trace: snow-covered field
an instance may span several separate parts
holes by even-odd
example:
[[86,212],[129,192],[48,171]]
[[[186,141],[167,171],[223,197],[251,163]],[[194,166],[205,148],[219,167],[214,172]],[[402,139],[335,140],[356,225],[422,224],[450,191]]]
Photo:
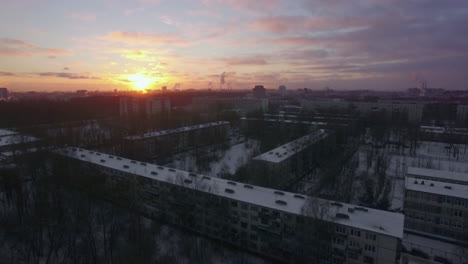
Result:
[[[386,178],[391,181],[391,190],[388,197],[391,204],[390,209],[398,210],[403,208],[404,188],[404,178],[406,174],[407,167],[415,167],[428,168],[456,172],[468,173],[468,145],[459,144],[455,145],[433,142],[420,142],[414,156],[405,151],[405,154],[395,152],[382,149],[387,156],[389,161],[386,171]],[[359,164],[356,173],[358,176],[353,186],[353,200],[350,202],[358,203],[358,197],[362,196],[365,192],[363,179],[358,175],[366,175],[373,180],[377,178],[376,171],[375,155],[370,155],[373,160],[371,166],[368,167],[368,154],[370,147],[366,146],[362,146],[358,152],[359,158]]]
[[254,140],[248,140],[244,142],[230,146],[227,150],[223,150],[213,147],[209,147],[203,150],[205,153],[210,151],[213,156],[213,161],[209,162],[208,171],[200,171],[200,169],[197,165],[197,155],[192,151],[187,152],[176,155],[173,162],[164,165],[178,169],[190,171],[207,175],[213,177],[221,177],[223,175],[228,173],[232,175],[242,166],[248,163],[255,153],[258,152],[259,146],[258,142]]

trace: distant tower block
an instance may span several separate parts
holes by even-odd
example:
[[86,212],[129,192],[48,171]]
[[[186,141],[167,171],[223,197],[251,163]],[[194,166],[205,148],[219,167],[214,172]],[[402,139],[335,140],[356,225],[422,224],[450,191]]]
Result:
[[278,89],[278,92],[281,94],[285,94],[287,89],[286,90],[286,86],[284,85],[280,85]]
[[167,91],[167,86],[162,86],[162,89],[160,89],[164,92]]
[[9,92],[7,88],[0,88],[0,99],[7,99],[9,96]]
[[263,85],[257,85],[253,88],[252,92],[253,90],[252,94],[253,92],[253,97],[258,98],[262,98],[266,97],[266,90]]

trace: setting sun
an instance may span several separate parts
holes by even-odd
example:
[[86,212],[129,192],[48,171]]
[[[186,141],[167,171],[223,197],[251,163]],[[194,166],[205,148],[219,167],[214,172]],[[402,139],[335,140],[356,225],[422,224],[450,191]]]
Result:
[[150,77],[145,76],[140,74],[136,74],[128,77],[128,79],[133,85],[137,90],[139,90],[143,91],[149,87],[154,81],[154,79]]

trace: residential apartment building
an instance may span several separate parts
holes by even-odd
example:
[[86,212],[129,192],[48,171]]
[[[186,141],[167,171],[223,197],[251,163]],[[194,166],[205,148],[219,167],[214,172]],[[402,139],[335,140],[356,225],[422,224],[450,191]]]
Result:
[[411,102],[389,101],[367,102],[351,102],[339,100],[315,100],[313,101],[304,101],[301,103],[304,109],[313,110],[323,109],[328,110],[333,109],[339,112],[357,111],[362,115],[368,115],[375,113],[384,112],[387,118],[392,119],[402,119],[414,123],[418,123],[422,121],[423,105],[422,103]]
[[4,163],[8,163],[13,162],[16,157],[33,152],[37,152],[40,148],[44,147],[44,142],[40,139],[32,136],[21,134],[15,131],[7,129],[0,129],[0,160]]
[[466,128],[441,127],[439,126],[420,126],[419,132],[419,136],[421,140],[427,141],[431,141],[449,143],[459,143],[463,144],[468,141],[468,129]]
[[157,98],[149,97],[122,97],[119,104],[120,116],[134,117],[135,116],[145,116],[149,118],[156,116],[166,116],[170,114],[171,110],[171,106],[170,99],[165,97],[155,97]]
[[440,170],[423,168],[413,167],[407,167],[407,177],[412,177],[418,179],[436,181],[464,185],[468,185],[468,173],[456,172]]
[[461,125],[468,126],[468,104],[459,104],[457,107],[457,122]]
[[63,180],[65,184],[76,184],[102,195],[116,203],[134,209],[151,218],[160,219],[172,224],[267,257],[285,262],[305,261],[309,263],[397,263],[403,232],[404,215],[400,214],[367,208],[310,197],[191,173],[170,168],[135,161],[82,149],[72,147],[55,151],[58,155],[57,168],[62,170]]
[[124,147],[127,154],[128,155],[135,158],[144,158],[168,155],[169,154],[187,150],[194,147],[223,142],[226,138],[230,127],[230,123],[226,121],[218,121],[215,122],[177,128],[173,129],[151,132],[140,135],[128,136],[124,138]]
[[467,181],[463,174],[452,173],[441,171],[437,173],[432,170],[425,170],[418,168],[408,169],[408,174],[405,181],[405,201],[404,205],[405,217],[405,231],[435,237],[435,238],[468,245],[468,188]]
[[197,98],[193,98],[192,103],[192,107],[197,110],[205,111],[225,109],[239,110],[241,113],[245,113],[257,110],[263,111],[264,112],[268,110],[268,99],[239,98],[239,97],[228,98],[208,97],[199,97]]
[[334,144],[328,141],[329,135],[324,129],[319,129],[314,132],[259,155],[253,158],[255,165],[254,169],[256,173],[264,179],[255,181],[264,186],[279,188],[288,186],[297,180],[308,175],[317,163],[320,158],[326,156],[327,153],[333,149]]

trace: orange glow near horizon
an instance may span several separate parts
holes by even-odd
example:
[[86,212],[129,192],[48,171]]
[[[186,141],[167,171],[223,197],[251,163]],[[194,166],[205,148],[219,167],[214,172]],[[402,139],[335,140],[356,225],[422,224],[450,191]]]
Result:
[[156,81],[154,78],[148,77],[142,74],[136,74],[128,76],[128,79],[132,84],[135,90],[145,92],[148,87]]

